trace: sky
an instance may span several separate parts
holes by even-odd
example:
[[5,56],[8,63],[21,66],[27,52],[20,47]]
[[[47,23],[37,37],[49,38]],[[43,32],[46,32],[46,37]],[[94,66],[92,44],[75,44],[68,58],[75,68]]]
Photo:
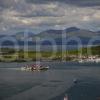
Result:
[[0,34],[13,34],[19,31],[23,31],[27,30],[31,31],[35,33],[39,33],[41,31],[49,29],[64,29],[70,27],[76,27],[89,30],[96,31],[100,30],[100,0],[0,0]]

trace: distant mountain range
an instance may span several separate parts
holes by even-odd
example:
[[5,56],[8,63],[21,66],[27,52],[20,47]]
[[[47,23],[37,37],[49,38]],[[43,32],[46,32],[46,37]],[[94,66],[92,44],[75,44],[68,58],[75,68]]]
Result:
[[[70,38],[76,39],[80,39],[81,40],[83,45],[87,45],[90,39],[97,36],[97,37],[100,36],[100,31],[96,32],[92,32],[94,31],[80,29],[76,27],[71,27],[69,28],[68,28],[64,30],[55,30],[53,29],[44,31],[37,34],[35,34],[32,32],[28,32],[26,36],[24,33],[25,32],[19,32],[10,36],[11,37],[13,38],[11,39],[16,39],[19,45],[24,45],[25,41],[28,41],[28,44],[31,45],[35,45],[36,43],[37,37],[41,39],[39,40],[43,40],[42,42],[40,41],[37,42],[37,44],[43,43],[41,44],[45,45],[49,45],[52,40],[56,42],[57,46],[58,45],[66,44],[66,41]],[[77,43],[73,40],[68,43],[70,45],[76,45]],[[2,44],[9,45],[12,43],[10,41],[6,41]],[[5,36],[8,37],[5,35],[0,35],[0,43],[1,41]],[[100,44],[99,41],[94,44],[96,45]],[[65,38],[65,42],[62,43],[62,39],[63,41]]]

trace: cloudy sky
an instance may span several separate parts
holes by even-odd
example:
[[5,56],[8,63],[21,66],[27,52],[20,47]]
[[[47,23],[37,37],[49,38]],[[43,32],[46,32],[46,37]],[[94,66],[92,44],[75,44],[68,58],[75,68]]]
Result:
[[32,31],[35,33],[48,29],[63,29],[68,27],[75,26],[83,29],[87,29],[95,31],[100,30],[100,0],[0,0],[0,34],[10,34],[15,33],[19,31],[28,30]]

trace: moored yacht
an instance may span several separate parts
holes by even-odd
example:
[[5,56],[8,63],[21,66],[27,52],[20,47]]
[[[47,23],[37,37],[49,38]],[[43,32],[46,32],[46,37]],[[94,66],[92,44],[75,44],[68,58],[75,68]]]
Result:
[[96,57],[98,58],[94,57],[90,56],[92,57],[90,57],[83,59],[82,58],[77,61],[80,63],[100,63],[100,58]]

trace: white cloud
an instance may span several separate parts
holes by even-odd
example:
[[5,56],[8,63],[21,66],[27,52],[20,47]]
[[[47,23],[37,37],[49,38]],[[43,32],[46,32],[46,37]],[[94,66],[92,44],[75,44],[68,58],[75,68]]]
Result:
[[94,7],[80,7],[64,4],[59,4],[58,2],[54,3],[40,4],[28,4],[22,0],[16,0],[11,4],[15,6],[13,6],[6,9],[4,9],[1,11],[0,12],[0,22],[4,23],[0,25],[4,28],[0,28],[0,30],[6,31],[5,26],[10,28],[7,28],[10,30],[14,28],[14,29],[23,28],[23,29],[26,28],[42,29],[43,28],[55,28],[57,29],[72,26],[76,26],[85,28],[89,28],[84,26],[90,26],[92,25],[92,27],[96,25],[91,24],[93,22],[97,22],[93,24],[96,24],[100,22],[96,20],[99,20],[100,18],[100,11],[97,9],[92,8]]
[[93,16],[95,19],[100,19],[100,11],[96,11]]
[[83,16],[83,21],[89,21],[90,19],[90,17],[88,16]]

